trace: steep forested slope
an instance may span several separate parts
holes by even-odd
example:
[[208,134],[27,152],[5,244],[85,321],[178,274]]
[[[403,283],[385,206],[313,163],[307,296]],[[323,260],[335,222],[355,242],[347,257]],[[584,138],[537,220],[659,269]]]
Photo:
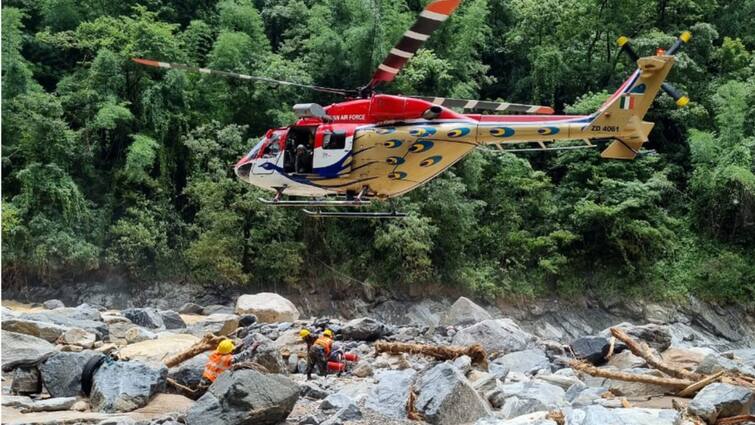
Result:
[[406,221],[313,220],[297,212],[264,208],[257,200],[260,193],[233,178],[231,166],[267,128],[291,123],[293,103],[311,101],[326,104],[338,100],[288,87],[274,87],[140,67],[129,61],[131,57],[155,58],[327,86],[352,88],[362,85],[426,2],[418,0],[201,0],[182,1],[9,0],[2,9],[2,255],[4,283],[42,281],[63,285],[65,281],[115,273],[136,281],[188,279],[225,285],[341,280],[345,275],[383,285],[435,282],[465,286],[482,294],[604,291],[611,290],[678,297],[690,291],[714,299],[743,300],[755,298],[755,125],[754,1],[678,0],[466,0],[387,90],[394,92],[551,104],[562,112],[590,112],[634,67],[620,55],[614,41],[619,34],[632,35],[636,48],[646,54],[671,44],[676,33],[689,28],[694,38],[680,55],[670,80],[693,99],[687,108],[677,109],[669,97],[660,97],[647,119],[657,122],[648,147],[659,152],[631,162],[604,161],[592,150],[514,155],[473,154],[444,175],[398,202],[401,209],[414,213]]

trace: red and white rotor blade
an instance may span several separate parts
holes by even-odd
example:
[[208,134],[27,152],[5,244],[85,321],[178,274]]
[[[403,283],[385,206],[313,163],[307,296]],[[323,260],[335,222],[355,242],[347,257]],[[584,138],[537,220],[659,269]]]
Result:
[[435,0],[428,4],[420,14],[418,19],[410,29],[404,33],[402,37],[377,69],[367,87],[374,88],[380,84],[392,81],[407,62],[419,49],[430,36],[457,8],[462,0]]
[[459,108],[467,110],[493,111],[503,113],[526,114],[540,114],[549,115],[555,112],[552,107],[546,106],[501,102],[491,101],[458,99],[438,97],[412,96],[411,97],[427,101],[437,105],[449,108]]
[[278,85],[286,85],[311,89],[317,91],[347,96],[352,96],[356,93],[351,90],[338,89],[292,82],[283,80],[279,80],[265,77],[253,76],[245,74],[226,71],[222,71],[199,67],[195,67],[183,64],[164,62],[139,58],[131,58],[132,61],[139,64],[148,66],[169,69],[180,69],[185,71],[222,76],[223,77],[232,78],[250,81],[258,81]]

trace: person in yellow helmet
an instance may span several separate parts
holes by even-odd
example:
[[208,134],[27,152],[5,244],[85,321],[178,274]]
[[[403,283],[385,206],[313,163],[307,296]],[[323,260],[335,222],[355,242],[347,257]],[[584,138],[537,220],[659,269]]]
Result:
[[308,353],[310,348],[313,345],[317,338],[317,335],[311,332],[309,329],[303,328],[299,333],[299,335],[304,342],[305,342],[307,350]]
[[317,366],[319,374],[324,377],[327,373],[327,362],[330,356],[333,344],[333,331],[327,328],[320,337],[316,338],[308,350],[307,380],[311,379],[311,374],[315,366]]
[[204,370],[200,387],[211,385],[217,378],[221,374],[233,365],[244,361],[252,357],[256,350],[258,345],[254,345],[238,354],[234,355],[235,344],[229,339],[225,339],[218,344],[215,351],[209,357]]

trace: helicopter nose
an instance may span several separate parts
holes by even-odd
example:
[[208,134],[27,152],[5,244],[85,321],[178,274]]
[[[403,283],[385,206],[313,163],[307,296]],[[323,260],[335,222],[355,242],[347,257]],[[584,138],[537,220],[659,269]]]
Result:
[[250,162],[243,163],[235,167],[235,172],[237,176],[238,177],[242,179],[246,179],[249,177],[253,164],[250,160]]

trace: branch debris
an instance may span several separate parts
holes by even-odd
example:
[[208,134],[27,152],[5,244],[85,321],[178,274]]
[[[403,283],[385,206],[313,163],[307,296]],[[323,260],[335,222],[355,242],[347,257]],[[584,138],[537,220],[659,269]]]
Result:
[[375,353],[386,352],[392,354],[399,354],[403,353],[427,355],[439,360],[452,360],[464,355],[469,356],[474,364],[477,364],[486,369],[488,365],[486,352],[480,344],[476,344],[464,347],[456,346],[441,346],[392,342],[379,341],[374,344]]

